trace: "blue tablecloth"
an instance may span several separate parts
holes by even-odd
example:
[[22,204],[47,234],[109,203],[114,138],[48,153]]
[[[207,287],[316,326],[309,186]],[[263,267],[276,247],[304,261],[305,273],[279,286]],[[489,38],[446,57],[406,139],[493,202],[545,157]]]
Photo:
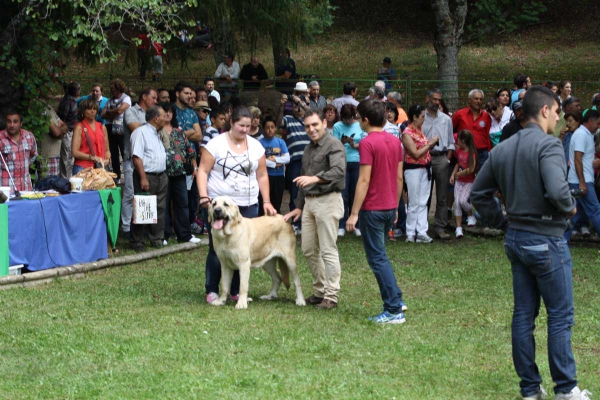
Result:
[[101,200],[97,191],[78,193],[54,197],[49,197],[39,200],[28,200],[12,201],[8,202],[9,249],[10,265],[24,264],[28,269],[34,271],[104,259],[108,257],[107,243],[107,230]]

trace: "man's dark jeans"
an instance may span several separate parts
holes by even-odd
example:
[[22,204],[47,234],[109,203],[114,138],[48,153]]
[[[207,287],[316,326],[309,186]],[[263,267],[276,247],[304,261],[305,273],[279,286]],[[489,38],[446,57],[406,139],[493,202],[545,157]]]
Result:
[[383,310],[393,314],[397,314],[401,312],[402,292],[397,284],[393,268],[387,256],[385,247],[387,235],[389,231],[393,226],[396,214],[396,209],[391,210],[377,211],[369,211],[361,210],[359,214],[359,221],[361,229],[363,243],[368,263],[372,270],[379,286],[381,297],[383,301]]
[[[207,225],[209,237],[209,251],[206,260],[206,282],[205,286],[206,290],[206,294],[213,293],[219,293],[219,285],[221,277],[221,265],[214,249],[210,223],[209,225]],[[247,207],[239,207],[241,215],[246,218],[256,218],[258,215],[258,203]],[[239,294],[239,283],[240,285],[239,270],[234,271],[230,291],[230,295],[233,296]]]
[[548,355],[551,377],[556,384],[555,393],[568,393],[577,385],[575,361],[571,349],[571,329],[574,323],[574,314],[571,254],[564,238],[547,236],[509,228],[505,237],[505,251],[512,266],[514,301],[514,307],[512,325],[512,342],[513,360],[516,371],[521,380],[520,384],[522,397],[535,396],[542,381],[535,359],[536,346],[534,337],[535,321],[539,311],[541,297],[547,310],[548,340]]

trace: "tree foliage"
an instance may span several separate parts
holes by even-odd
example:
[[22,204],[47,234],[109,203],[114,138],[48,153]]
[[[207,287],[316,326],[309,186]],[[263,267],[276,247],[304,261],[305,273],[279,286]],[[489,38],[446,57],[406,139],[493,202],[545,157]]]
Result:
[[469,40],[479,40],[490,34],[505,33],[510,33],[540,21],[542,15],[548,11],[545,2],[542,0],[525,1],[519,0],[478,0],[469,2],[469,10],[466,31]]

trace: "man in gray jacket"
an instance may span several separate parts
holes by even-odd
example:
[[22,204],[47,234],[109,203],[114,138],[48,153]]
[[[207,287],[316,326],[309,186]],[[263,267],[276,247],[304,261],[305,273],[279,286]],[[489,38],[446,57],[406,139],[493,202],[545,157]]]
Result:
[[[556,399],[583,400],[589,399],[589,391],[581,391],[577,386],[575,361],[571,349],[571,331],[574,321],[572,262],[570,252],[563,235],[567,227],[567,219],[576,214],[575,202],[570,193],[566,178],[566,165],[560,140],[552,136],[558,117],[559,104],[555,95],[545,87],[538,86],[528,90],[523,100],[523,110],[528,123],[524,129],[494,148],[472,186],[471,199],[478,211],[493,225],[507,230],[505,240],[505,250],[512,267],[514,298],[514,307],[512,323],[512,347],[514,367],[520,378],[521,395],[525,399],[542,399],[546,395],[541,385],[542,380],[535,362],[535,341],[534,336],[535,320],[539,311],[541,298],[546,306],[548,317],[548,353],[551,376],[555,384]],[[493,197],[498,190],[504,198],[508,217],[503,216],[502,210]]]

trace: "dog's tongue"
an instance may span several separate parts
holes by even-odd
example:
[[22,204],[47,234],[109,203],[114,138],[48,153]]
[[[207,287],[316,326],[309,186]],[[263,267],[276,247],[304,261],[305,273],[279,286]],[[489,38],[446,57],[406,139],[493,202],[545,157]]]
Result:
[[224,220],[222,219],[217,220],[213,221],[212,228],[218,230],[222,229],[224,224]]

